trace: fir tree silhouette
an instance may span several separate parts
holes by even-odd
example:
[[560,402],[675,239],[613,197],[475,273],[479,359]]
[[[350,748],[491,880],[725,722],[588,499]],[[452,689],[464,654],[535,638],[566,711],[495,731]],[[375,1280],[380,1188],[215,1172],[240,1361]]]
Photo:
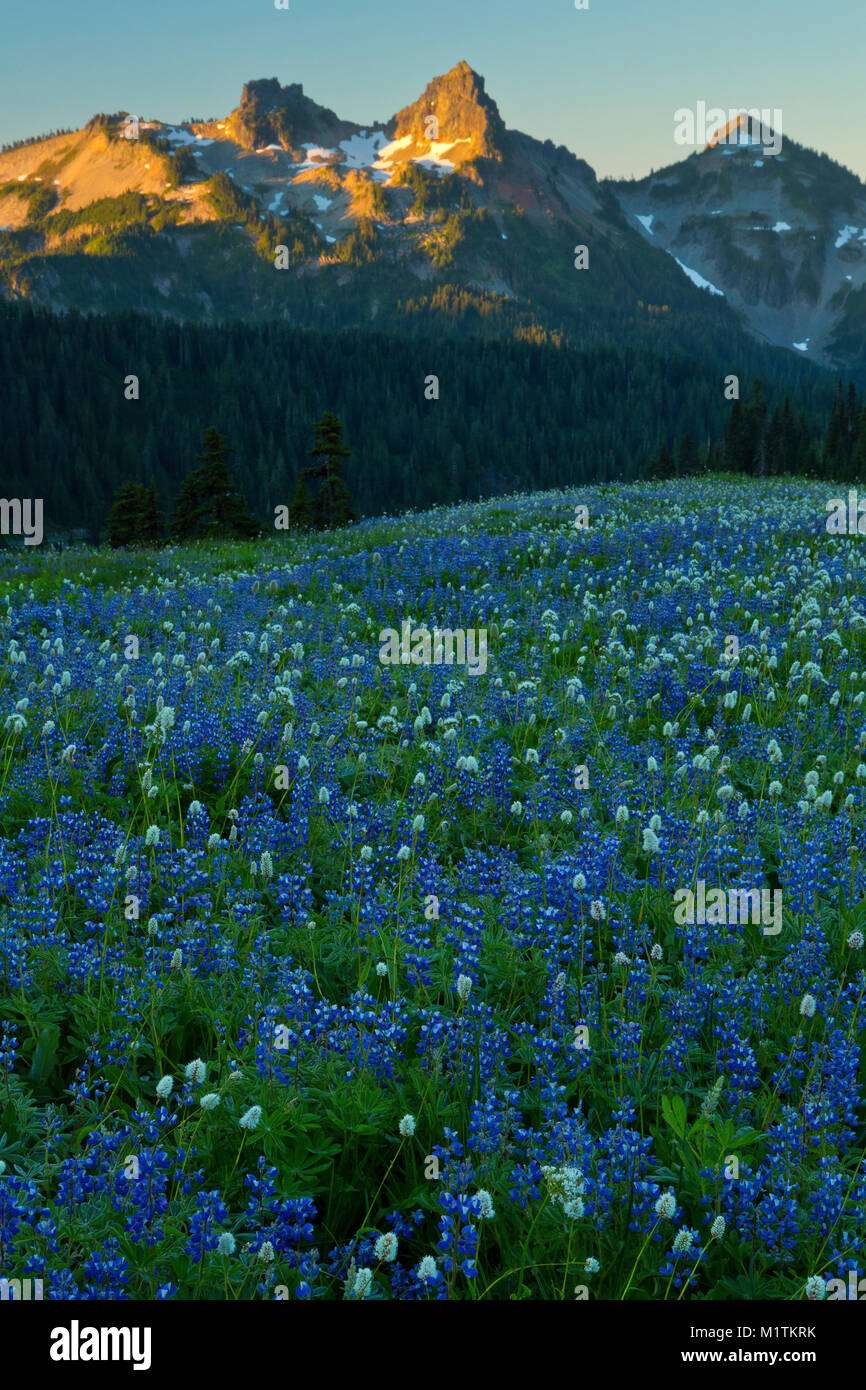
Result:
[[356,518],[349,490],[342,475],[342,459],[350,457],[351,452],[342,442],[343,425],[332,412],[325,412],[315,426],[314,447],[307,452],[317,461],[302,471],[302,481],[310,480],[316,487],[312,505],[312,517],[314,526],[320,529],[328,529],[346,524]]
[[227,448],[226,439],[215,427],[209,427],[202,437],[202,452],[196,459],[202,465],[187,476],[179,492],[172,521],[172,534],[177,541],[204,538],[244,538],[257,534],[260,528],[250,513],[246,501],[233,484],[228,470],[227,457],[232,451]]
[[126,482],[117,489],[106,523],[109,543],[113,548],[135,545],[153,545],[161,539],[164,531],[164,516],[160,508],[155,486],[152,479],[147,487],[135,482]]
[[305,481],[305,469],[297,478],[292,498],[289,505],[289,524],[291,529],[301,531],[310,529],[312,522],[312,510],[310,500]]

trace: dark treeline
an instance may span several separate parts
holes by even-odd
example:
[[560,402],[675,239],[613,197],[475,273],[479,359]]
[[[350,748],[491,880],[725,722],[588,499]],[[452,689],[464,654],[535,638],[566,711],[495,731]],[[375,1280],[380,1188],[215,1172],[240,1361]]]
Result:
[[77,133],[74,128],[56,128],[49,132],[34,136],[23,137],[11,142],[0,145],[0,154],[4,154],[54,138],[64,135]]
[[[94,317],[0,304],[0,432],[3,440],[5,496],[42,496],[47,530],[102,533],[113,496],[121,482],[154,483],[162,507],[169,512],[198,453],[202,434],[215,425],[233,448],[232,471],[255,517],[272,522],[274,507],[289,503],[305,466],[313,424],[328,410],[340,416],[351,451],[345,476],[357,513],[367,515],[510,491],[640,477],[662,445],[674,450],[686,431],[705,458],[713,440],[723,439],[732,417],[732,403],[724,398],[724,376],[734,368],[642,349],[576,351],[543,344],[467,340],[409,341],[357,331],[326,335],[278,324],[206,327],[125,315]],[[805,373],[800,362],[777,353],[763,387],[769,415],[792,396],[809,442],[819,452],[834,404],[835,379],[815,370]]]
[[712,439],[702,450],[688,430],[682,435],[672,452],[664,443],[650,461],[645,474],[651,478],[665,478],[690,475],[696,472],[722,470],[754,476],[771,476],[793,472],[845,482],[866,477],[866,402],[850,381],[846,387],[838,381],[830,413],[818,435],[805,412],[795,409],[787,395],[780,406],[769,407],[762,380],[754,379],[745,398],[732,400],[724,437]]

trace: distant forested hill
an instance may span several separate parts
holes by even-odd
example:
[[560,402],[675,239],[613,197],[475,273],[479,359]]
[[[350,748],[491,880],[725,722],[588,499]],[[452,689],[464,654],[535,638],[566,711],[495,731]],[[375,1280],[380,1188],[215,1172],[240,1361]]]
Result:
[[[203,429],[214,424],[230,439],[233,472],[259,518],[272,518],[275,505],[287,502],[311,441],[312,425],[326,408],[340,415],[353,453],[346,474],[361,514],[400,510],[520,488],[538,488],[637,476],[663,442],[671,446],[688,430],[699,447],[724,435],[731,407],[722,390],[726,374],[738,372],[744,396],[751,376],[761,375],[770,408],[788,395],[821,436],[832,404],[835,380],[789,354],[739,342],[735,361],[716,353],[704,360],[641,348],[576,350],[547,343],[390,337],[353,330],[328,335],[279,325],[188,326],[132,314],[94,317],[0,304],[0,415],[5,496],[43,496],[47,530],[100,529],[118,482],[154,479],[164,505],[171,506],[183,475],[193,466]],[[131,374],[138,378],[139,399],[125,399],[125,382]],[[432,376],[438,379],[438,400],[424,397]]]

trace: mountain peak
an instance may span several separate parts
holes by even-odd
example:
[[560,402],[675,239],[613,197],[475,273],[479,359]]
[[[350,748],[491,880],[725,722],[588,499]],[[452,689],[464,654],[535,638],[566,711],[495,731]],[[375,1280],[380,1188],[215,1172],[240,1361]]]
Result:
[[232,137],[245,147],[258,148],[274,142],[287,149],[300,146],[304,141],[317,141],[335,142],[350,135],[355,128],[350,123],[340,120],[332,110],[321,106],[304,94],[302,83],[282,86],[277,78],[252,80],[244,84],[240,104],[228,119],[228,129]]
[[774,133],[771,126],[756,118],[760,113],[752,113],[742,110],[732,114],[727,122],[717,128],[710,136],[705,148],[709,150],[719,145],[749,145],[756,146],[767,142]]
[[476,157],[502,158],[505,140],[505,129],[496,104],[485,91],[485,80],[463,59],[446,73],[433,79],[427,86],[419,99],[396,114],[390,124],[389,130],[395,140],[412,141],[416,146],[428,142],[454,147],[454,162],[463,163]]

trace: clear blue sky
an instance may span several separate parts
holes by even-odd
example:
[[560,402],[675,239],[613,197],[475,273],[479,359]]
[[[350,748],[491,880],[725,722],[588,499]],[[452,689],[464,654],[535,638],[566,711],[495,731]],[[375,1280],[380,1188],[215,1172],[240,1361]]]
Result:
[[303,84],[306,93],[350,121],[385,120],[418,96],[428,81],[464,58],[483,75],[507,125],[570,147],[602,176],[641,176],[690,152],[673,143],[673,111],[704,101],[710,106],[782,109],[784,135],[830,154],[866,179],[866,6],[862,0],[720,0],[686,4],[684,0],[589,0],[589,10],[577,11],[572,0],[291,0],[286,12],[267,0],[0,0],[0,143],[63,126],[79,126],[97,111],[125,110],[170,121],[228,113],[237,104],[243,81],[266,76]]

